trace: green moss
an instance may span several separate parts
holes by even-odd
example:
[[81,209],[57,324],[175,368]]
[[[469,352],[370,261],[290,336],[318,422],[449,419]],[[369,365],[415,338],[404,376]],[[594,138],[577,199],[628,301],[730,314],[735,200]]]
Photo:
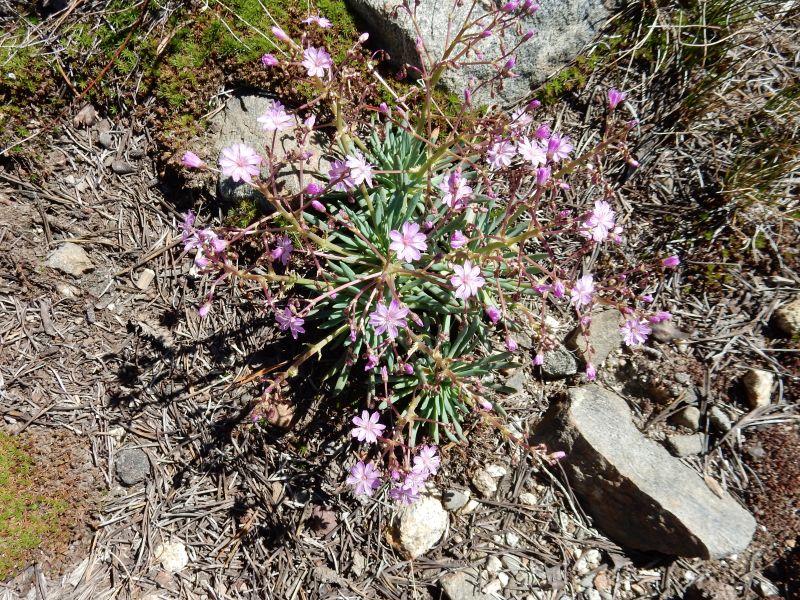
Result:
[[21,449],[14,438],[0,432],[0,581],[14,574],[15,569],[19,568],[29,552],[40,546],[46,537],[57,535],[59,530],[59,517],[69,508],[64,500],[44,497],[31,491],[31,482],[36,476],[34,464],[30,456]]

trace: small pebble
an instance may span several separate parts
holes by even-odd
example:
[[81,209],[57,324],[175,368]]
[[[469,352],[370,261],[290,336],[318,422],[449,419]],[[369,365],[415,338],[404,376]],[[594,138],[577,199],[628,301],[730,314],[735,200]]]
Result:
[[143,291],[147,289],[151,284],[155,277],[155,272],[151,269],[145,268],[139,275],[135,284],[137,288]]
[[486,467],[486,471],[492,478],[501,478],[507,474],[506,468],[500,465],[489,465]]
[[750,408],[755,409],[769,406],[771,398],[774,377],[773,373],[757,369],[750,369],[745,374],[742,380],[746,391],[748,401]]
[[690,375],[684,372],[675,373],[674,378],[676,382],[685,385],[690,383],[691,379]]
[[504,589],[508,584],[510,580],[510,577],[505,573],[501,572],[497,574],[497,577],[501,584]]
[[111,163],[111,168],[113,172],[119,175],[130,174],[136,172],[136,168],[124,161],[116,160]]
[[597,567],[600,563],[602,556],[599,550],[595,549],[589,549],[584,555],[588,565],[592,568]]
[[496,556],[491,556],[487,558],[485,567],[487,572],[494,574],[499,573],[503,568],[502,562],[500,558]]
[[539,499],[535,494],[528,492],[524,492],[519,495],[519,501],[523,504],[529,506],[535,506],[539,503]]
[[100,134],[98,138],[98,142],[103,148],[110,149],[114,149],[116,145],[113,137],[109,132],[105,132]]
[[675,425],[685,427],[694,431],[698,429],[700,425],[701,414],[699,409],[694,406],[687,406],[673,416],[671,420]]
[[729,416],[718,406],[713,406],[708,413],[710,423],[721,433],[727,433],[732,427],[732,422]]

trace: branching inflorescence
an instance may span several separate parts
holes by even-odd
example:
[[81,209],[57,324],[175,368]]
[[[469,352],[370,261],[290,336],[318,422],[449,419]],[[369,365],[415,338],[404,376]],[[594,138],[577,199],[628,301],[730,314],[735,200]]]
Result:
[[[604,248],[624,243],[623,228],[612,205],[616,194],[607,174],[615,164],[637,165],[625,142],[635,123],[617,117],[626,94],[609,89],[607,124],[592,146],[577,156],[573,141],[546,123],[536,123],[536,100],[508,114],[469,108],[474,92],[513,76],[514,56],[509,52],[495,60],[496,77],[477,83],[465,95],[462,113],[451,117],[437,107],[434,91],[446,69],[481,60],[480,44],[494,32],[517,31],[519,16],[539,9],[531,1],[507,3],[494,12],[472,18],[454,35],[443,56],[433,61],[419,39],[420,67],[414,68],[420,86],[400,98],[377,73],[374,78],[391,92],[395,101],[374,107],[346,101],[355,61],[367,36],[363,34],[342,64],[335,64],[325,48],[294,40],[276,26],[272,31],[287,58],[261,57],[265,69],[284,63],[299,68],[318,93],[291,113],[276,99],[258,120],[266,134],[263,151],[238,143],[224,149],[218,165],[222,175],[258,189],[272,211],[244,229],[199,229],[190,213],[181,226],[186,250],[194,253],[195,268],[215,278],[198,312],[207,317],[219,286],[237,284],[260,289],[278,327],[296,339],[308,338],[307,347],[279,374],[268,381],[262,398],[266,404],[306,361],[321,355],[332,365],[327,380],[333,392],[341,391],[353,376],[362,375],[370,408],[353,419],[352,437],[365,445],[347,480],[357,495],[370,495],[381,486],[381,469],[388,471],[391,497],[406,504],[415,501],[427,478],[440,468],[436,444],[442,439],[463,440],[462,424],[469,413],[480,415],[514,441],[544,460],[555,461],[563,455],[528,445],[504,425],[502,408],[494,401],[504,388],[488,375],[519,364],[519,333],[524,333],[537,344],[533,363],[539,365],[556,344],[544,321],[549,307],[572,308],[585,335],[595,306],[617,307],[625,342],[632,347],[645,342],[652,323],[670,318],[669,313],[652,311],[646,287],[661,271],[678,266],[678,257],[658,258],[601,278],[591,268]],[[323,184],[305,171],[313,154],[311,132],[330,134],[332,159]],[[301,192],[281,194],[275,179],[287,161],[293,161]],[[257,239],[264,254],[252,267],[241,267],[237,244]],[[277,157],[276,133],[293,132],[301,149],[289,158]],[[192,169],[213,169],[189,151],[182,163]],[[314,15],[302,22],[309,27],[330,26],[326,18]],[[381,466],[369,461],[375,447],[382,449]],[[597,370],[588,358],[585,376],[594,380]],[[518,31],[521,44],[532,34]]]

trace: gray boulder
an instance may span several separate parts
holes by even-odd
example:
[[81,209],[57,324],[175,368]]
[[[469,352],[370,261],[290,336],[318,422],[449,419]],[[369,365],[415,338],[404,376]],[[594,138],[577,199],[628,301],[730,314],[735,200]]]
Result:
[[637,549],[687,557],[719,558],[743,551],[752,539],[756,524],[755,519],[728,494],[716,495],[696,472],[668,453],[666,449],[642,435],[633,422],[625,400],[595,384],[569,389],[567,401],[555,404],[546,415],[535,442],[546,442],[551,449],[568,453],[562,464],[573,488],[582,499],[584,508],[593,516],[598,527],[621,545]]
[[595,367],[599,368],[611,352],[619,348],[623,340],[620,330],[620,313],[615,310],[603,310],[592,315],[592,319],[589,327],[588,344],[586,339],[581,333],[580,327],[575,328],[565,340],[565,346],[577,353],[581,360],[586,362],[589,355],[588,350],[589,344],[593,350],[591,358]]
[[[609,16],[613,3],[609,0],[539,0],[540,10],[532,16],[518,17],[518,32],[507,31],[503,36],[495,34],[478,43],[477,50],[482,53],[486,61],[498,60],[502,55],[501,48],[514,48],[527,31],[533,30],[537,34],[515,51],[516,63],[513,72],[518,76],[505,79],[499,98],[491,99],[485,87],[473,97],[480,103],[513,103],[525,98],[534,87],[575,58],[586,44],[595,37],[605,19]],[[418,34],[411,18],[400,6],[400,0],[347,0],[350,7],[364,19],[376,45],[388,51],[393,62],[421,66],[415,46]],[[434,61],[442,58],[448,43],[448,31],[457,32],[468,19],[473,20],[484,14],[491,5],[488,0],[479,0],[471,14],[473,2],[457,2],[434,0],[418,0],[416,7],[416,21],[428,56]],[[441,82],[447,90],[462,97],[471,77],[481,81],[489,78],[497,71],[492,65],[466,65],[463,69],[450,69]],[[478,57],[472,56],[464,62],[479,62]],[[483,26],[470,30],[478,33],[484,30]]]
[[[326,138],[316,131],[312,134],[308,148],[313,156],[303,162],[297,157],[303,149],[297,142],[294,129],[284,130],[276,134],[273,148],[273,133],[264,131],[257,119],[266,113],[273,99],[262,95],[242,95],[229,98],[224,109],[212,121],[212,129],[219,132],[211,141],[209,154],[215,161],[219,158],[224,147],[237,143],[244,143],[256,150],[261,156],[265,156],[265,148],[269,146],[277,160],[287,159],[287,164],[277,173],[277,193],[288,196],[298,193],[301,189],[299,164],[303,164],[302,188],[313,182],[327,184],[327,174],[330,167],[328,156],[330,151]],[[257,201],[263,210],[267,209],[266,200],[261,193],[245,183],[232,181],[229,177],[219,176],[218,189],[219,199],[235,202],[248,199]],[[295,116],[295,121],[298,126],[303,121]],[[267,176],[266,170],[262,170],[262,175]],[[287,113],[292,111],[287,106]]]

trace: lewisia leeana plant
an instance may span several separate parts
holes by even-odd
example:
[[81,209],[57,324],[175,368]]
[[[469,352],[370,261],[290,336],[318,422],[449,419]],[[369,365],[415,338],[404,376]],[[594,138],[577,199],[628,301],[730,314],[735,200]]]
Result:
[[[199,229],[191,213],[181,225],[184,247],[211,283],[197,313],[204,318],[212,311],[217,288],[236,284],[263,291],[264,303],[279,329],[307,345],[282,372],[265,377],[260,406],[269,407],[303,363],[317,356],[328,357],[327,392],[340,393],[352,378],[363,378],[367,407],[352,419],[352,437],[363,445],[346,481],[357,495],[370,496],[387,481],[390,497],[402,503],[413,502],[442,465],[437,445],[443,438],[461,442],[467,417],[482,419],[536,457],[552,462],[564,454],[529,445],[504,423],[502,406],[491,400],[506,390],[488,375],[521,363],[517,334],[524,333],[535,341],[533,365],[541,365],[556,343],[544,322],[549,309],[572,310],[585,335],[595,306],[617,307],[625,343],[632,347],[646,342],[652,324],[671,318],[667,311],[652,311],[653,297],[646,293],[664,270],[678,267],[679,257],[657,258],[619,272],[596,268],[600,254],[624,242],[622,222],[612,204],[616,193],[608,177],[616,164],[635,164],[625,142],[634,124],[615,117],[626,94],[610,89],[607,126],[579,156],[571,138],[536,117],[536,100],[510,114],[469,110],[474,92],[502,85],[516,59],[509,52],[495,60],[496,74],[468,90],[460,115],[446,115],[437,108],[433,93],[447,68],[482,59],[480,43],[494,32],[516,31],[519,16],[539,9],[528,0],[509,4],[468,22],[454,35],[444,55],[432,64],[421,40],[417,45],[423,67],[410,67],[422,85],[401,98],[377,74],[375,86],[384,85],[395,101],[370,107],[360,97],[347,106],[349,85],[366,36],[361,36],[341,64],[336,64],[325,48],[294,40],[277,26],[272,30],[284,58],[266,53],[260,60],[265,69],[283,65],[305,75],[317,96],[291,111],[276,99],[257,120],[265,132],[263,149],[237,143],[223,149],[218,165],[221,175],[259,190],[271,211],[244,229]],[[327,173],[310,175],[304,166],[317,150],[308,143],[312,131],[330,135],[334,156]],[[300,193],[280,194],[274,179],[287,160],[296,162]],[[302,147],[291,158],[278,158],[276,132],[293,132]],[[251,267],[241,264],[238,244],[257,239],[265,251]],[[190,151],[181,160],[187,168],[215,170]],[[301,22],[308,27],[330,27],[328,19],[314,14]],[[584,376],[591,380],[597,376],[590,349]],[[322,124],[322,107],[334,117]],[[531,36],[520,33],[520,44]]]

